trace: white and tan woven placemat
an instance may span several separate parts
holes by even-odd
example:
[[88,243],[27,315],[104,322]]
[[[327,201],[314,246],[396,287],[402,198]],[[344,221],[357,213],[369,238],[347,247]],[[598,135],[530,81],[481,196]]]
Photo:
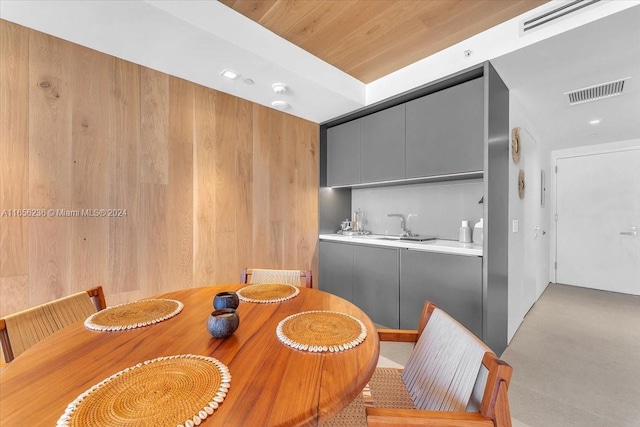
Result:
[[238,290],[237,294],[240,300],[255,303],[277,303],[291,299],[297,296],[300,292],[298,287],[287,284],[256,284],[244,287]]
[[148,299],[117,305],[100,311],[92,315],[85,320],[84,325],[89,329],[101,331],[119,331],[132,329],[152,325],[164,321],[176,315],[182,311],[184,305],[180,301],[169,299]]
[[131,427],[186,426],[200,425],[203,420],[212,415],[225,398],[229,389],[231,378],[228,367],[215,358],[198,355],[184,354],[152,359],[123,370],[95,385],[72,401],[57,422],[57,426],[84,427],[90,426],[113,427]]
[[306,311],[289,316],[279,323],[276,330],[277,337],[285,345],[301,350],[312,352],[337,352],[347,350],[356,346],[363,342],[367,335],[367,330],[364,324],[359,320],[346,314],[332,311]]

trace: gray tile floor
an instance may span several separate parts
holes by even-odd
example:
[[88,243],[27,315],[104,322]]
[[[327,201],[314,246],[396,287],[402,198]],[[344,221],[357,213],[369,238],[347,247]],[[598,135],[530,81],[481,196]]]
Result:
[[[640,297],[568,286],[551,284],[530,311],[501,357],[515,368],[509,391],[510,404],[514,427],[543,427],[640,426]],[[381,356],[393,362],[404,365],[412,349],[410,343],[381,343]]]

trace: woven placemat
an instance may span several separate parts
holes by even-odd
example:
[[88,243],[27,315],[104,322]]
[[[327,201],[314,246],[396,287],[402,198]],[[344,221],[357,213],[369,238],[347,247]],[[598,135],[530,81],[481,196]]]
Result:
[[243,301],[257,303],[276,303],[291,299],[298,295],[300,291],[297,287],[287,284],[256,284],[254,285],[246,286],[237,291],[238,298]]
[[122,304],[105,309],[94,314],[87,318],[84,323],[87,328],[100,331],[116,331],[127,330],[147,326],[161,322],[170,318],[180,313],[183,308],[182,302],[176,300],[166,299],[148,299]]
[[334,352],[343,351],[354,347],[363,342],[367,335],[366,326],[359,320],[346,314],[329,311],[308,311],[289,316],[279,323],[276,330],[276,334],[280,341],[286,345],[301,350],[313,352]]
[[224,400],[230,387],[231,376],[226,365],[214,358],[196,355],[185,354],[158,358],[140,363],[115,374],[87,390],[71,403],[57,422],[57,426],[145,427],[170,426],[182,425],[187,426],[198,425],[215,411]]

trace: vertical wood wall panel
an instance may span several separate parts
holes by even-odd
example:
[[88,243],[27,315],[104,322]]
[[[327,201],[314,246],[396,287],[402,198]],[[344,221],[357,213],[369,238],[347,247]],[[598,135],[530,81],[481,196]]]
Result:
[[271,264],[269,255],[271,248],[269,237],[271,235],[269,217],[270,208],[269,181],[269,161],[270,157],[269,140],[271,133],[270,117],[268,108],[253,104],[253,158],[252,162],[253,176],[253,208],[254,212],[253,221],[252,267],[261,268],[268,268]]
[[298,240],[297,253],[299,262],[306,268],[312,270],[315,274],[318,270],[318,225],[319,221],[318,214],[318,200],[319,178],[318,168],[319,162],[319,128],[316,124],[309,122],[302,122],[297,125],[296,144],[296,160],[298,167],[298,184],[297,188],[298,198],[298,211],[300,212],[298,232],[295,234]]
[[141,113],[140,117],[141,123],[140,167],[141,181],[147,183],[168,184],[168,98],[169,94],[168,85],[168,75],[141,66]]
[[[72,173],[71,162],[72,142],[71,133],[73,90],[72,77],[72,44],[34,31],[29,31],[29,192],[29,207],[58,210],[72,209]],[[71,259],[71,219],[56,215],[50,216],[29,218],[29,280],[30,286],[29,305],[39,304],[70,293],[69,286],[73,263]]]
[[138,249],[139,271],[138,282],[143,291],[152,295],[163,293],[168,286],[167,281],[168,262],[167,221],[167,186],[160,184],[149,184],[145,183],[141,185],[138,211],[140,224],[138,237],[139,241]]
[[214,165],[210,172],[214,174],[214,184],[216,189],[215,206],[214,233],[235,232],[236,227],[235,220],[235,215],[228,214],[235,211],[237,178],[236,163],[237,129],[235,125],[237,118],[238,98],[219,92],[216,99],[216,111],[215,120],[217,124],[214,145]]
[[[317,269],[318,125],[100,53],[0,20],[0,88],[2,96],[0,102],[0,208],[54,208],[54,215],[9,224],[0,216],[0,316],[98,284],[104,285],[108,304],[112,305],[161,294],[175,289],[238,281],[242,267]],[[64,217],[57,211],[79,209],[126,209],[126,217]]]
[[[236,182],[236,203],[235,207],[236,237],[236,258],[239,269],[253,265],[252,257],[253,229],[252,223],[254,213],[253,204],[253,111],[252,104],[248,101],[239,99],[238,103],[236,127],[237,133],[237,156],[235,160],[237,173]],[[230,272],[231,278],[240,277],[240,272]]]
[[69,291],[75,292],[99,285],[107,277],[108,257],[108,228],[109,222],[107,182],[109,167],[109,99],[113,74],[114,58],[77,45],[72,45],[72,68],[73,96],[71,122],[72,146],[72,162],[69,166],[72,172],[72,203],[68,208],[74,211],[73,215],[80,211],[80,216],[63,219],[71,225],[71,244],[70,261],[72,265],[68,286]]
[[285,115],[271,110],[267,110],[270,120],[271,126],[269,138],[265,141],[270,154],[268,165],[269,197],[270,201],[268,213],[269,217],[269,225],[268,246],[267,251],[268,255],[267,264],[279,268],[283,268],[285,264],[283,254],[285,242],[284,243],[285,229],[285,190],[284,180],[286,175],[283,166],[283,159],[285,147],[283,143],[286,126]]
[[295,123],[285,116],[284,127],[281,132],[283,137],[281,140],[283,156],[282,162],[285,167],[283,167],[283,182],[282,207],[285,213],[285,216],[283,221],[284,231],[282,239],[283,243],[282,251],[283,257],[283,262],[282,267],[287,269],[289,265],[300,265],[297,248],[299,240],[299,230],[300,222],[304,214],[299,211],[298,202],[300,201],[301,195],[298,189],[298,170],[299,166],[296,158],[297,130]]
[[124,294],[140,290],[138,279],[138,263],[139,225],[141,220],[138,207],[138,201],[140,190],[138,164],[138,156],[140,144],[140,67],[127,61],[115,59],[111,96],[109,98],[110,110],[109,159],[108,204],[109,208],[126,210],[126,216],[109,218],[108,273],[102,284],[106,286],[109,294]]
[[139,271],[139,283],[142,288],[157,294],[164,292],[168,285],[167,279],[168,265],[168,213],[171,208],[168,204],[168,166],[169,144],[168,126],[169,116],[169,75],[141,67],[141,130],[140,175],[139,218],[139,244],[138,249]]
[[194,237],[194,286],[204,286],[213,282],[215,277],[214,261],[215,257],[215,238],[214,234],[216,189],[213,172],[215,165],[215,149],[216,127],[215,117],[216,107],[216,92],[197,87],[195,97],[195,133],[196,137],[194,180],[194,208],[195,212]]
[[235,213],[237,186],[238,188],[236,163],[238,136],[237,126],[238,120],[238,98],[222,93],[218,93],[216,99],[216,133],[214,143],[214,166],[210,172],[214,174],[215,196],[214,219],[213,230],[215,242],[215,251],[214,262],[215,274],[214,278],[215,282],[229,282],[234,280],[233,270],[239,271],[240,267],[236,255],[236,218]]
[[266,147],[270,154],[268,164],[269,197],[271,201],[269,205],[269,216],[272,221],[283,221],[285,218],[285,203],[284,199],[285,193],[285,181],[286,173],[284,169],[283,159],[286,148],[284,142],[284,135],[287,125],[284,114],[278,114],[274,111],[267,110],[271,125],[269,138],[266,141]]
[[194,85],[183,80],[171,77],[169,83],[169,147],[167,217],[167,235],[168,265],[166,291],[179,288],[187,288],[192,286],[193,278],[193,148],[194,132],[193,125],[194,103]]
[[[2,166],[0,170],[0,277],[24,276],[28,274],[28,218],[15,216],[4,211],[29,207],[28,164],[28,97],[28,75],[29,46],[28,31],[24,28],[6,21],[0,21],[0,162]],[[26,300],[27,295],[17,295],[13,292],[9,295]],[[18,291],[17,287],[11,287],[13,291]]]
[[29,291],[29,275],[21,275],[23,276],[0,277],[0,294],[2,297],[0,300],[0,311],[1,315],[9,314],[26,309],[29,305],[28,297]]

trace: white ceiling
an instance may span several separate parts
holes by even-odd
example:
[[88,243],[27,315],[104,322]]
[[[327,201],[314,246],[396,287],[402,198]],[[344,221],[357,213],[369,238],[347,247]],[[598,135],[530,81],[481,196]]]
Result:
[[[546,142],[553,149],[559,149],[640,138],[640,5],[617,13],[503,56],[492,61],[496,69],[519,102],[526,110],[529,122],[533,124],[536,136]],[[564,93],[620,79],[631,77],[626,83],[622,95],[577,105],[569,106]],[[596,119],[603,120],[599,125],[591,125],[587,122]]]
[[[639,22],[640,0],[603,1],[579,14],[522,37],[519,30],[519,23],[528,16],[556,6],[566,0],[556,0],[366,85],[278,36],[215,0],[173,1],[167,0],[25,1],[1,0],[0,18],[8,20],[178,77],[264,105],[281,98],[291,104],[288,113],[319,123],[326,121],[488,60],[495,60],[496,68],[512,91],[530,110],[531,123],[535,124],[540,136],[556,143],[580,145],[640,137],[638,114],[638,48],[638,31],[630,25]],[[565,107],[562,92],[627,76],[634,76],[625,95],[576,107]],[[226,67],[243,74],[239,80],[229,82],[218,75]],[[291,88],[284,96],[277,96],[270,87],[274,82],[284,82]],[[596,132],[581,125],[601,114],[603,122]],[[243,78],[253,79],[254,85],[243,84]],[[473,51],[469,59],[462,54],[465,50]]]

